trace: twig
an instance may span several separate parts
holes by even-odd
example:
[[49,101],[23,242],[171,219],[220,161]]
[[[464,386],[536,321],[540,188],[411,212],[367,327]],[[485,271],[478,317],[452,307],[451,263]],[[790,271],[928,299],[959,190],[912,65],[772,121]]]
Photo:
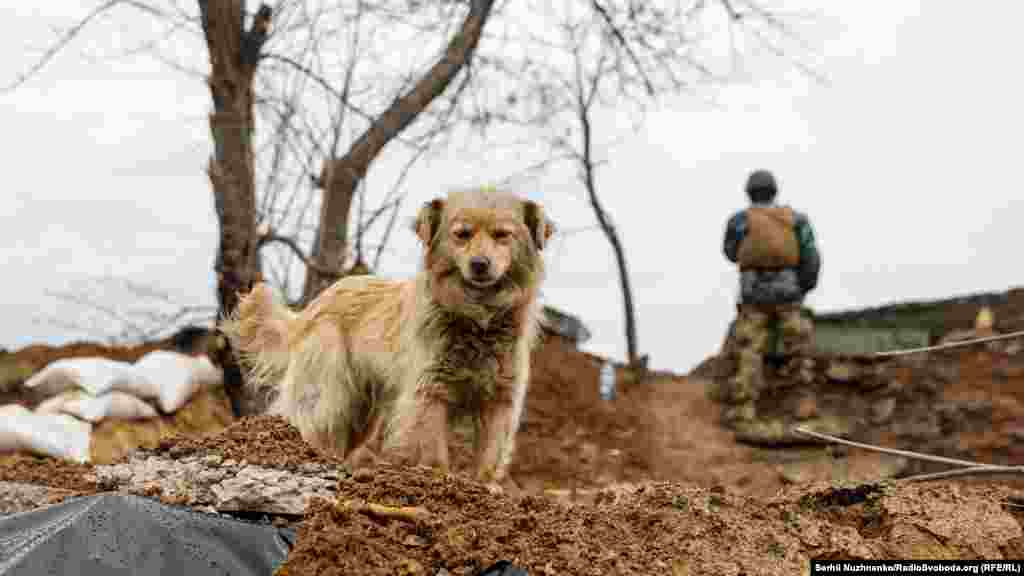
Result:
[[901,456],[913,459],[973,468],[999,468],[998,466],[976,462],[930,455],[914,452],[896,449],[886,448],[851,441],[825,434],[808,430],[801,427],[794,427],[792,431],[808,436],[850,446],[888,454]]
[[294,238],[280,235],[270,232],[259,239],[257,243],[257,250],[272,243],[279,243],[287,246],[305,266],[312,268],[322,275],[334,278],[339,278],[344,275],[343,273],[320,265],[315,262],[305,254]]
[[429,520],[431,516],[429,512],[425,509],[417,506],[405,507],[393,507],[367,502],[361,502],[350,500],[338,504],[338,508],[350,510],[361,513],[381,519],[391,519],[414,523]]
[[622,32],[615,24],[607,9],[597,0],[592,0],[591,5],[599,14],[607,26],[609,31],[618,42],[631,60],[644,86],[645,90],[649,96],[654,96],[656,90],[646,71],[641,62]]
[[967,340],[944,343],[932,346],[909,349],[892,351],[876,352],[875,356],[887,357],[888,356],[895,356],[946,349],[966,346],[981,343],[1010,339],[1016,338],[1024,336],[1024,331],[1018,331],[1016,332]]
[[907,482],[913,482],[934,480],[977,475],[1020,475],[1024,474],[1024,466],[1005,466],[986,465],[974,467],[963,468],[931,473],[916,475],[898,479],[898,481]]

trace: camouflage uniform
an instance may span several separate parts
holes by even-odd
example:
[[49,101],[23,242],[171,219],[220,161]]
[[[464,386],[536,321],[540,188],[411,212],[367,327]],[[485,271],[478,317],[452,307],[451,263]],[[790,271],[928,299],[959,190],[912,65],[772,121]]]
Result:
[[[806,293],[815,288],[820,267],[820,258],[815,245],[813,230],[806,215],[796,212],[794,224],[800,250],[801,264],[795,268],[767,269],[743,269],[740,273],[740,293],[736,319],[724,352],[735,371],[726,384],[725,400],[737,405],[733,417],[738,420],[750,420],[755,417],[754,404],[764,386],[764,356],[772,351],[773,331],[778,333],[778,352],[789,360],[786,371],[809,372],[808,357],[812,343],[813,327],[810,318],[804,315],[802,303]],[[735,264],[740,243],[744,237],[746,226],[745,211],[738,211],[728,222],[723,247],[726,257]]]

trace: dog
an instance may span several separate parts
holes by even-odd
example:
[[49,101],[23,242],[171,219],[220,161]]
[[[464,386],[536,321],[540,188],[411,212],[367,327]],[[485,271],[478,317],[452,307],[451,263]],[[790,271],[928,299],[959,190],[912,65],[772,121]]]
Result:
[[530,372],[530,353],[540,336],[541,307],[537,296],[544,277],[543,251],[555,229],[538,203],[492,188],[450,192],[421,206],[412,228],[423,245],[422,268],[412,280],[397,281],[368,276],[347,276],[326,289],[302,311],[295,314],[277,300],[267,284],[257,284],[221,328],[237,352],[250,386],[273,387],[277,395],[270,411],[286,417],[312,446],[339,456],[355,466],[374,462],[383,451],[402,455],[405,461],[449,471],[448,422],[460,416],[472,416],[477,430],[475,465],[477,478],[494,486],[505,480],[525,402]]

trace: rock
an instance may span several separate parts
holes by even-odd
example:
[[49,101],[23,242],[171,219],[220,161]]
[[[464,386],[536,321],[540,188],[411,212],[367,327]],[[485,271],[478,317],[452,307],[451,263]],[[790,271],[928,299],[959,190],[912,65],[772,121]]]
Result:
[[94,467],[97,480],[118,489],[147,496],[158,497],[167,502],[182,503],[224,511],[264,512],[270,514],[301,514],[312,497],[332,498],[336,491],[336,478],[329,478],[319,475],[302,475],[283,470],[250,465],[240,467],[212,466],[213,460],[208,457],[174,460],[150,456],[144,459],[133,459],[126,463]]
[[896,404],[896,398],[889,397],[881,400],[872,405],[870,420],[872,424],[883,424],[889,421],[893,414]]
[[45,506],[55,503],[73,494],[71,491],[30,484],[17,483],[0,481],[0,517],[7,515],[30,511]]

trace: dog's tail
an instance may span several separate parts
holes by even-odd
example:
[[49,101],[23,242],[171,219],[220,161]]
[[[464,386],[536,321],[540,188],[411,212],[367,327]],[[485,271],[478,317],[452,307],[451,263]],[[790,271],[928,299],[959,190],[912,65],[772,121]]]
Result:
[[257,390],[275,386],[289,363],[289,329],[295,316],[285,305],[276,298],[272,289],[264,283],[258,283],[248,294],[241,298],[235,312],[221,323],[220,329],[230,342],[246,372],[248,385]]

